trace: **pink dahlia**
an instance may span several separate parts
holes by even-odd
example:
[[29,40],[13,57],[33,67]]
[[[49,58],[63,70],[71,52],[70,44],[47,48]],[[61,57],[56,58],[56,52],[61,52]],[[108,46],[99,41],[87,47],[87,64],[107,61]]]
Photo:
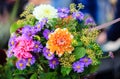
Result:
[[29,52],[32,51],[33,51],[34,45],[34,43],[32,39],[29,39],[23,36],[20,36],[16,38],[16,44],[14,48],[13,47],[14,56],[16,56],[18,58],[31,58],[32,56],[33,55]]

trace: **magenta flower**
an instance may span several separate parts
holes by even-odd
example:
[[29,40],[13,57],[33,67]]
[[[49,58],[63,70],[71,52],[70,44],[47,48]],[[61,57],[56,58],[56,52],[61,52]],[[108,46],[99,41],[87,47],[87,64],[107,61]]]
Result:
[[79,20],[83,20],[84,18],[84,14],[83,13],[79,11],[80,12],[75,12],[71,15],[76,19]]
[[18,58],[31,58],[32,56],[33,55],[29,52],[33,51],[34,45],[34,43],[32,39],[27,39],[27,38],[23,36],[20,36],[16,38],[16,44],[13,49],[14,55],[15,56]]
[[18,60],[16,63],[16,67],[20,70],[24,70],[26,67],[26,60],[22,59]]
[[45,46],[43,49],[43,55],[44,55],[46,59],[50,60],[54,58],[54,54],[50,53],[49,48],[48,50]]
[[49,66],[51,69],[55,69],[59,63],[59,62],[57,58],[53,58],[52,60],[49,60]]
[[72,66],[73,70],[77,72],[78,73],[82,73],[84,70],[84,63],[77,61],[78,62],[74,62]]
[[83,65],[86,67],[88,67],[91,63],[92,65],[92,60],[90,58],[84,57],[85,58],[81,58],[79,61],[85,64]]
[[58,11],[58,15],[60,18],[64,18],[67,17],[70,11],[68,8],[59,8]]
[[46,40],[48,40],[48,35],[50,34],[50,30],[46,29],[43,31],[43,35]]
[[41,52],[43,47],[40,41],[34,41],[34,47],[33,51],[34,53],[38,53]]
[[20,49],[13,50],[16,52],[14,52],[14,56],[18,58],[18,59],[25,58],[31,58],[32,56],[33,55],[29,52],[26,52]]

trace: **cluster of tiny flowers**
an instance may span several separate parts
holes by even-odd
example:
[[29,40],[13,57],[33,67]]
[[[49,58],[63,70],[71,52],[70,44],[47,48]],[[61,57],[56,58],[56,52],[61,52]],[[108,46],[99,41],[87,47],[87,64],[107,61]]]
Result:
[[82,73],[84,70],[84,68],[89,66],[92,62],[92,60],[90,58],[86,57],[82,58],[80,58],[79,61],[74,62],[72,66],[73,70],[78,73]]

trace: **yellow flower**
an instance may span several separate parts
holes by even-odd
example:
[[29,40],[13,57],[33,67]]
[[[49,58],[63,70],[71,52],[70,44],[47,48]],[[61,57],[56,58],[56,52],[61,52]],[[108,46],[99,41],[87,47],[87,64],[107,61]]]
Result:
[[50,51],[51,53],[55,53],[55,51],[58,56],[62,56],[65,52],[70,53],[72,52],[74,48],[73,48],[71,44],[72,42],[73,36],[71,35],[72,34],[67,31],[69,30],[65,28],[63,29],[57,28],[53,33],[49,34],[49,40],[47,42],[47,48],[51,50]]

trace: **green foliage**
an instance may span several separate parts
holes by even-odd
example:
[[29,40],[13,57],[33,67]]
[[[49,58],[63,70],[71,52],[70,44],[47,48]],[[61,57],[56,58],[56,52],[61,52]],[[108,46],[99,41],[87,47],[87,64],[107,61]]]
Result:
[[33,26],[35,24],[35,20],[36,20],[34,16],[33,17],[32,13],[34,9],[34,5],[30,4],[26,7],[25,11],[20,15],[20,18],[22,19],[18,20],[18,22],[21,21],[23,21],[18,24],[23,24],[23,27],[25,25],[29,25]]
[[39,40],[41,40],[40,36],[36,35],[35,34],[34,39],[41,41]]
[[57,75],[56,77],[57,73],[55,72],[47,72],[45,73],[40,73],[39,75],[39,79],[57,79]]
[[66,67],[61,67],[61,72],[63,76],[69,75],[70,71],[71,73],[72,68]]
[[75,58],[78,59],[79,59],[85,56],[86,52],[86,49],[82,47],[76,47],[74,51]]
[[23,26],[19,26],[17,23],[13,23],[11,26],[10,31],[11,34],[17,30],[19,28]]
[[30,79],[37,79],[37,74],[35,73],[31,75]]
[[94,73],[98,70],[99,66],[100,65],[92,65],[89,67],[90,73]]
[[71,74],[71,79],[81,79],[80,76],[80,74],[71,73],[70,76]]
[[75,55],[69,54],[70,53],[65,53],[61,58],[60,56],[59,61],[62,63],[60,63],[63,67],[67,68],[65,67],[71,67],[71,65],[75,60]]
[[78,41],[78,45],[76,46],[82,46],[83,45],[82,42]]

